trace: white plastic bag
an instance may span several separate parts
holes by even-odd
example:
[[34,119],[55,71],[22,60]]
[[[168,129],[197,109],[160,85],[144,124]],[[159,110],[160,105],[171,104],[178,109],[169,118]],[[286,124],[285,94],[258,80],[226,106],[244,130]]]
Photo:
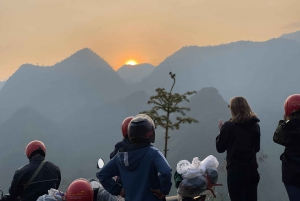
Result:
[[179,174],[183,174],[187,172],[191,164],[189,161],[185,160],[182,160],[177,163],[177,167],[176,169]]
[[217,159],[212,155],[207,156],[203,161],[201,161],[200,167],[202,175],[203,174],[205,174],[206,170],[209,168],[217,169],[217,168],[219,165],[219,163]]
[[191,179],[196,177],[201,176],[201,173],[199,169],[191,168],[190,168],[186,171],[188,172],[186,172],[181,175],[183,179]]

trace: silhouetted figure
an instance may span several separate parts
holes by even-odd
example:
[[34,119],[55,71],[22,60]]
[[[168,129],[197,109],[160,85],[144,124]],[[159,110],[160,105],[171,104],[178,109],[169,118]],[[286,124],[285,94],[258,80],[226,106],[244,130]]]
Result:
[[282,180],[286,188],[290,201],[300,201],[300,94],[296,94],[289,96],[286,100],[284,104],[284,120],[280,120],[276,130],[273,138],[274,142],[279,144],[285,146],[284,153],[280,157],[282,164]]
[[11,186],[9,190],[9,195],[5,195],[1,200],[8,200],[15,201],[13,200],[30,201],[35,201],[40,195],[48,194],[48,190],[52,188],[58,189],[60,184],[61,179],[61,175],[59,167],[48,161],[45,161],[46,149],[45,145],[40,141],[35,140],[29,143],[26,148],[25,152],[28,159],[29,159],[29,163],[16,171],[12,181]]
[[223,123],[220,119],[219,125],[220,133],[216,139],[216,148],[219,153],[227,152],[226,161],[227,159],[227,182],[229,194],[231,201],[257,201],[257,188],[260,178],[257,170],[258,166],[256,158],[256,154],[260,149],[260,128],[258,124],[259,120],[254,112],[253,113],[246,99],[242,97],[235,97],[230,100],[229,108],[232,116],[230,120]]

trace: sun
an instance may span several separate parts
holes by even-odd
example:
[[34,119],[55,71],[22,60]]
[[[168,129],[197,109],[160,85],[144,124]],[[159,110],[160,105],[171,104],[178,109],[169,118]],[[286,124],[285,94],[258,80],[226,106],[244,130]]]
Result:
[[126,65],[136,65],[138,63],[136,61],[132,60],[128,60],[126,63]]

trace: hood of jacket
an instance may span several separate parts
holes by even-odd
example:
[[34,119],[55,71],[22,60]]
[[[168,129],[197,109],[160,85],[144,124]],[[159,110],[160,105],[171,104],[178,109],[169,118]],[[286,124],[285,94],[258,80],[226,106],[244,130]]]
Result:
[[144,143],[142,144],[129,144],[123,148],[119,150],[117,157],[118,157],[118,161],[121,165],[124,168],[131,171],[137,169],[138,166],[140,162],[151,146],[149,143]]

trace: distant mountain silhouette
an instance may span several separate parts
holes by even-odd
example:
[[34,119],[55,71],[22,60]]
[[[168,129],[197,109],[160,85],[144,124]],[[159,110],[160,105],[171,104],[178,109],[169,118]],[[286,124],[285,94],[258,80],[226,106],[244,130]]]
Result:
[[5,81],[1,82],[0,83],[0,90],[1,90],[5,83]]
[[296,32],[285,34],[284,33],[281,37],[280,35],[280,38],[290,39],[295,41],[300,42],[300,31],[296,31]]
[[117,99],[126,95],[124,82],[110,66],[101,58],[89,49],[86,48],[77,52],[68,58],[57,64],[51,67],[41,67],[28,64],[22,65],[7,81],[4,88],[0,91],[0,117],[0,122],[6,119],[20,107],[29,106],[38,110],[47,116],[59,121],[67,117],[77,109],[90,105],[98,106],[110,101]]
[[141,64],[138,64],[133,66],[131,65],[125,65],[118,69],[117,72],[119,75],[126,83],[130,84],[139,82],[144,78],[151,74],[155,68],[153,65],[145,63]]

